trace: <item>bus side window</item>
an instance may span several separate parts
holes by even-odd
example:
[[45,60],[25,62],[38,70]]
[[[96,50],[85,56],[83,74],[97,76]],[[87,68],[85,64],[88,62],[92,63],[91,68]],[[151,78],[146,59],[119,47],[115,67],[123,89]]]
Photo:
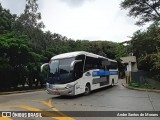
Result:
[[102,65],[102,59],[96,58],[94,58],[86,56],[85,67],[85,71],[86,71],[94,69],[103,69],[104,71],[105,67],[105,66]]
[[94,63],[94,58],[93,58],[86,56],[85,65],[84,72],[85,72],[94,68],[94,64],[93,61]]
[[75,79],[81,78],[83,74],[83,69],[84,63],[85,55],[80,55],[76,57],[76,60],[82,60],[82,62],[77,62],[74,67],[74,75]]
[[116,62],[111,62],[111,65],[109,65],[109,69],[117,69],[118,67]]
[[83,63],[81,62],[79,62],[75,64],[74,69],[74,77],[77,79],[81,78],[83,74]]

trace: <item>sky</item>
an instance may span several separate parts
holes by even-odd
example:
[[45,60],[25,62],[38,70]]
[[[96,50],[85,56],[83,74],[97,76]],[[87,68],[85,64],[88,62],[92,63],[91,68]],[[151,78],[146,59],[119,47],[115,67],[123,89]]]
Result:
[[[58,33],[69,38],[76,40],[78,39],[83,40],[104,40],[116,42],[122,42],[130,39],[134,32],[140,29],[144,29],[148,26],[142,26],[142,27],[135,25],[136,19],[131,17],[127,17],[127,10],[123,10],[120,8],[120,4],[122,0],[40,0],[38,1],[39,5],[39,12],[41,12],[42,18],[43,23],[44,21],[45,27],[45,31],[49,30],[53,33]],[[10,9],[11,13],[17,14],[19,15],[24,12],[25,4],[25,0],[0,0],[0,2],[4,8]]]

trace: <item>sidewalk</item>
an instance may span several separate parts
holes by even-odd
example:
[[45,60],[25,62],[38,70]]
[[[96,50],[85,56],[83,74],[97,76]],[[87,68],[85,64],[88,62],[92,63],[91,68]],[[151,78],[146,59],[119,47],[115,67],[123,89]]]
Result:
[[17,91],[5,92],[0,92],[0,96],[1,95],[13,94],[20,93],[33,92],[38,91],[43,91],[44,90],[45,92],[45,88],[40,88],[42,89],[38,89],[26,90]]

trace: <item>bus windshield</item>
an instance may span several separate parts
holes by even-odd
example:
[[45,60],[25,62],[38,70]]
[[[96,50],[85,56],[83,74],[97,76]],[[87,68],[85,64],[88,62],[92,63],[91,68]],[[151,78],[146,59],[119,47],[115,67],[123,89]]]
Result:
[[52,60],[50,64],[49,65],[50,70],[49,71],[48,81],[46,82],[53,84],[64,84],[70,82],[72,82],[74,79],[73,75],[73,71],[70,66],[72,61],[73,61],[76,59],[72,57],[73,58],[68,58],[57,60]]

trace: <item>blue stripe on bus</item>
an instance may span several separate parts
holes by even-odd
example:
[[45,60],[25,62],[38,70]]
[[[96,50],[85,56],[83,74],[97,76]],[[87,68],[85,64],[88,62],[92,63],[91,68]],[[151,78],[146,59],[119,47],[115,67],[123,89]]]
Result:
[[93,78],[95,76],[101,76],[114,75],[118,75],[118,71],[93,71],[92,74]]

